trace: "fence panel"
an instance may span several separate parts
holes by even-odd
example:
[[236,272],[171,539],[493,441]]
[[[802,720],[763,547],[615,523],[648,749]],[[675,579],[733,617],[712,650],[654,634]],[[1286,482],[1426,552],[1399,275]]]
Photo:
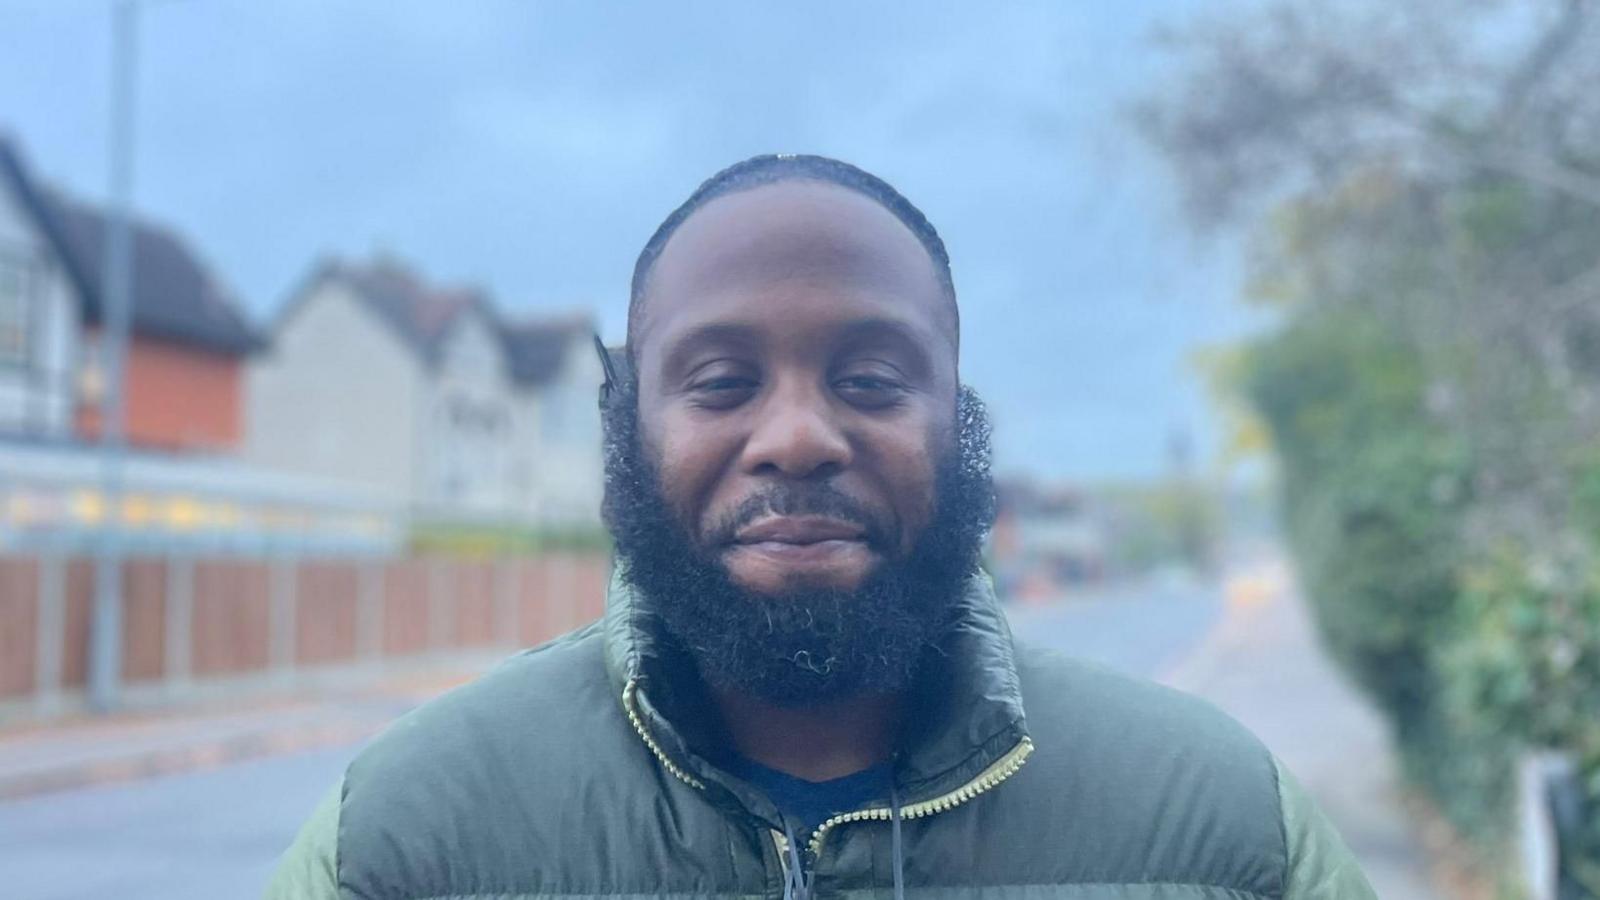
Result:
[[[541,556],[501,559],[406,558],[402,559],[134,557],[123,561],[122,590],[121,680],[148,702],[172,702],[208,685],[222,685],[246,675],[240,686],[292,686],[299,670],[357,664],[395,668],[451,651],[492,652],[540,644],[602,615],[609,568],[606,558],[578,553],[553,553]],[[86,684],[94,595],[94,561],[84,556],[0,556],[0,714],[52,715],[71,706]]]
[[66,566],[64,590],[62,641],[60,661],[60,684],[62,688],[75,689],[84,687],[87,681],[89,639],[92,615],[94,566],[89,559],[73,559]]
[[609,572],[608,566],[604,558],[593,556],[578,556],[573,559],[573,565],[577,575],[574,579],[574,589],[577,595],[576,608],[578,612],[578,624],[586,624],[600,618],[604,612],[605,598]]
[[477,560],[453,561],[449,580],[451,601],[454,607],[455,617],[453,632],[453,645],[457,647],[488,647],[496,643],[495,622],[494,567],[492,562]]
[[316,560],[302,562],[297,570],[295,662],[299,665],[314,665],[353,661],[357,655],[358,612],[360,595],[358,563],[338,561]]
[[39,689],[37,674],[39,660],[38,643],[40,613],[40,564],[37,560],[22,558],[0,558],[0,700],[29,696]]
[[151,681],[164,678],[166,614],[168,570],[164,560],[142,558],[127,560],[122,571],[122,585],[124,612],[122,643],[122,677],[125,682]]
[[518,631],[515,637],[515,643],[520,646],[531,647],[542,643],[554,635],[555,631],[551,616],[551,605],[548,587],[548,560],[543,558],[518,559],[512,563],[514,572],[515,592],[518,605]]
[[387,657],[400,657],[419,654],[428,648],[429,600],[429,565],[425,560],[409,559],[389,563],[383,568],[383,629],[382,656]]
[[268,668],[270,653],[270,572],[267,563],[230,560],[200,562],[196,567],[194,583],[194,613],[192,663],[194,675],[200,677],[257,672]]

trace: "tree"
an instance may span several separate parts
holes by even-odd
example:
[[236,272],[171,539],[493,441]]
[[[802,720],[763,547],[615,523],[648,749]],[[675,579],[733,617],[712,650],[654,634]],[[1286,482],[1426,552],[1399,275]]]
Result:
[[[1403,4],[1278,3],[1245,20],[1206,23],[1165,39],[1186,64],[1183,89],[1138,110],[1145,131],[1178,172],[1192,223],[1206,233],[1241,225],[1269,246],[1256,248],[1262,284],[1275,275],[1278,302],[1366,302],[1431,358],[1470,353],[1479,365],[1440,366],[1431,395],[1439,413],[1476,432],[1485,458],[1484,487],[1507,503],[1529,506],[1516,518],[1545,532],[1570,487],[1542,457],[1600,432],[1600,90],[1600,11],[1592,0],[1565,0],[1537,4],[1427,0]],[[1568,405],[1564,416],[1544,413],[1556,401]],[[1389,257],[1374,276],[1372,255]]]
[[[1231,381],[1266,425],[1281,469],[1289,535],[1330,647],[1391,716],[1417,776],[1469,827],[1486,833],[1504,784],[1508,738],[1551,743],[1573,751],[1587,768],[1595,818],[1600,821],[1600,735],[1585,723],[1600,719],[1600,608],[1588,600],[1600,577],[1600,223],[1600,8],[1591,0],[1440,0],[1332,5],[1283,0],[1237,20],[1201,22],[1163,37],[1185,76],[1178,88],[1139,106],[1138,122],[1179,176],[1190,221],[1201,234],[1241,233],[1249,240],[1253,299],[1283,310],[1283,330],[1238,352]],[[1600,861],[1600,825],[1587,852]]]

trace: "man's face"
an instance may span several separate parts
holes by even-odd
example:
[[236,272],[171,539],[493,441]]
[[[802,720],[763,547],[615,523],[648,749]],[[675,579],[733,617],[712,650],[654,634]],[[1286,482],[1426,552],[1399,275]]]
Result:
[[977,567],[981,543],[994,514],[986,414],[975,394],[956,385],[956,317],[932,262],[920,243],[890,212],[844,188],[808,182],[790,182],[754,188],[708,202],[679,226],[650,273],[642,306],[631,323],[636,378],[623,381],[606,407],[606,517],[625,576],[658,618],[660,634],[689,654],[708,683],[784,706],[811,706],[866,693],[892,693],[906,687]]
[[764,596],[805,589],[855,590],[886,561],[904,558],[933,515],[937,462],[952,446],[957,389],[955,320],[932,260],[916,237],[886,209],[852,191],[824,183],[791,180],[714,199],[682,223],[655,263],[634,334],[640,442],[654,463],[662,497],[703,555],[720,563],[737,586]]

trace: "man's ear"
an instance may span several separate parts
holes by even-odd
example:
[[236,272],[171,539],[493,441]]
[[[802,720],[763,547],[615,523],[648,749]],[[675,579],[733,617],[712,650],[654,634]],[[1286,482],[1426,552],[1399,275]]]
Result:
[[619,383],[618,372],[610,350],[605,346],[598,333],[593,333],[593,344],[601,362],[603,373],[603,381],[599,389],[599,397],[598,402],[601,410],[605,410]]

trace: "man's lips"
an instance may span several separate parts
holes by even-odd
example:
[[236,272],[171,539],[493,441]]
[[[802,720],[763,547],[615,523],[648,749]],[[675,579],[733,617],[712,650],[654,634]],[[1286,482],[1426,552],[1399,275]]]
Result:
[[791,579],[798,577],[817,577],[839,581],[841,587],[853,584],[871,565],[877,554],[870,544],[867,526],[823,515],[768,516],[737,529],[732,540],[726,546],[726,560],[735,579],[744,578],[748,584],[763,590],[778,590]]
[[768,544],[808,545],[831,541],[848,541],[863,542],[865,538],[865,528],[859,525],[823,516],[776,516],[762,519],[741,528],[734,535],[733,545]]

